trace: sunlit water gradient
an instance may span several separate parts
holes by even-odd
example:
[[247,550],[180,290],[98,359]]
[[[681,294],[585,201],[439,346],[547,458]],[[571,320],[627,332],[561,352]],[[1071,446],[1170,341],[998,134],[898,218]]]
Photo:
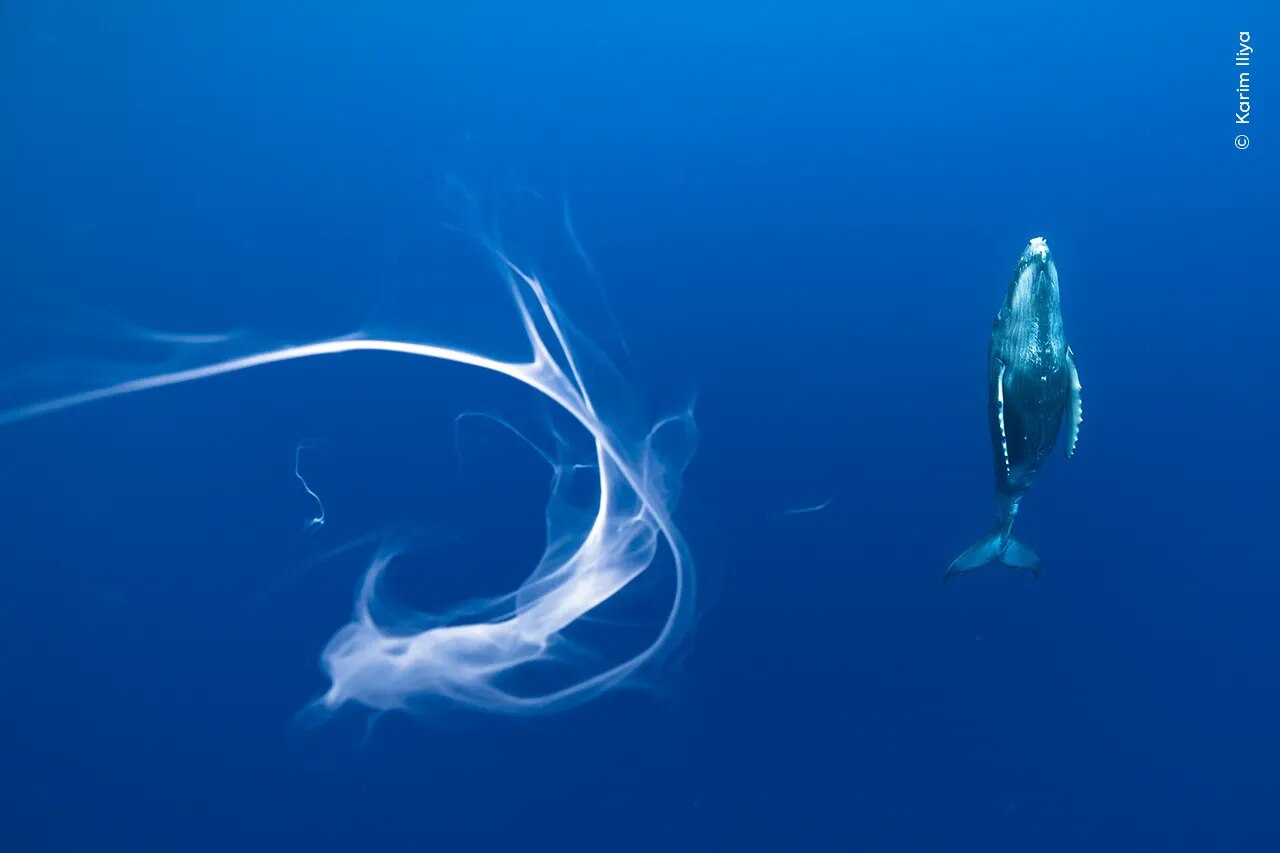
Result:
[[[600,515],[596,435],[559,402],[505,373],[399,352],[353,351],[282,361],[61,410],[0,427],[1,850],[781,850],[1182,851],[1278,849],[1275,564],[1276,287],[1268,258],[1279,230],[1274,125],[1274,13],[1261,2],[1202,4],[591,4],[179,4],[139,3],[7,3],[0,11],[0,394],[7,408],[130,379],[299,346],[401,341],[526,366],[534,353],[493,254],[444,225],[483,235],[548,292],[586,381],[561,388],[571,406],[584,388],[642,492],[618,473],[616,513],[655,561],[531,660],[492,678],[439,647],[441,625],[495,625],[527,612],[538,636],[558,622],[512,598],[543,559],[549,518],[584,534]],[[1065,322],[1088,398],[1088,422],[1073,460],[1049,459],[1028,495],[1017,528],[1042,559],[1041,579],[996,566],[941,584],[948,561],[991,522],[992,464],[984,386],[987,339],[1016,254],[1036,235],[1054,246]],[[591,701],[548,714],[465,713],[495,696],[548,697],[645,654],[676,602],[673,556],[644,498],[643,444],[653,426],[696,399],[698,450],[680,423],[655,432],[653,448],[684,487],[657,500],[697,562],[697,607],[676,644]],[[295,715],[335,686],[320,655],[337,628],[366,621],[352,602],[371,563],[388,557],[352,662],[381,662],[393,636],[433,636],[385,696],[336,668],[352,702]],[[1234,148],[1239,29],[1255,30],[1257,123],[1249,150]],[[431,682],[469,700],[407,702],[414,714],[376,712]],[[533,293],[516,281],[562,376],[573,375]],[[463,187],[484,216],[457,215]],[[556,563],[586,542],[570,535]]]

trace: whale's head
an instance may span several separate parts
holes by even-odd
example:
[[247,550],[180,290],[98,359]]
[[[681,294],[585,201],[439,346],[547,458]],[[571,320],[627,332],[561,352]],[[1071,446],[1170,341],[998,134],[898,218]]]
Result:
[[1052,259],[1048,245],[1043,237],[1034,237],[1029,242],[1020,259],[1020,266],[1046,268],[1052,265]]
[[1009,302],[1013,307],[1025,306],[1038,302],[1051,301],[1057,303],[1058,281],[1057,272],[1047,243],[1043,237],[1036,237],[1031,239],[1022,254],[1015,269],[1009,292]]

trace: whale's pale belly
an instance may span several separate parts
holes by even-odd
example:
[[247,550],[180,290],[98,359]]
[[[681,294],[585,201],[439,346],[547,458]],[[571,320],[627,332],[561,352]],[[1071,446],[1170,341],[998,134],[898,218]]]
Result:
[[1066,345],[1059,305],[1056,270],[1048,260],[1042,266],[1033,262],[1020,268],[993,325],[989,357],[989,417],[997,484],[1003,492],[1018,493],[1026,489],[1057,442],[1071,394]]

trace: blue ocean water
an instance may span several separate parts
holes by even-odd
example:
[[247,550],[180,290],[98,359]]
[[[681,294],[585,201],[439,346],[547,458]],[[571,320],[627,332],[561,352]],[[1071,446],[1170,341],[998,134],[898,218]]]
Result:
[[[0,11],[0,377],[5,407],[121,378],[101,356],[166,369],[169,348],[137,340],[144,327],[207,336],[234,332],[247,348],[301,343],[370,327],[516,359],[526,342],[491,260],[446,225],[498,238],[545,281],[579,330],[619,365],[654,418],[692,404],[699,437],[676,515],[698,569],[697,619],[681,645],[640,684],[555,715],[345,716],[315,730],[294,715],[327,687],[319,652],[348,617],[366,553],[326,554],[392,524],[421,531],[432,567],[415,582],[426,608],[513,589],[541,552],[547,468],[511,431],[458,414],[486,410],[553,445],[546,405],[504,378],[372,352],[282,364],[107,400],[0,429],[0,732],[0,850],[1267,850],[1276,849],[1280,631],[1275,553],[1277,236],[1276,12],[1263,2],[974,4],[677,4],[7,3]],[[993,502],[984,385],[987,336],[1018,252],[1041,234],[1054,246],[1068,338],[1082,373],[1086,419],[1076,459],[1053,457],[1026,499],[1017,530],[1045,562],[1040,580],[998,566],[942,584],[946,564],[990,525]],[[1250,31],[1258,106],[1245,151],[1236,148],[1240,31]],[[294,475],[295,446],[310,438],[300,471],[325,504],[326,524],[304,530],[317,508]],[[672,590],[660,573],[636,582],[660,612]]]

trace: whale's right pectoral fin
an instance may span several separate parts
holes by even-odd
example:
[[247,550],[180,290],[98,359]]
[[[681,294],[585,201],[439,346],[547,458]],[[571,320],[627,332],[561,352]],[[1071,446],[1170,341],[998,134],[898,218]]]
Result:
[[1004,415],[1004,403],[1003,380],[1006,368],[1003,362],[997,361],[998,369],[996,380],[996,414],[1001,439],[1004,467],[1006,475],[1010,475],[1010,462]]
[[1072,351],[1068,346],[1066,356],[1066,362],[1068,371],[1069,391],[1068,432],[1065,453],[1067,459],[1073,458],[1077,446],[1082,420],[1082,395],[1081,386]]

